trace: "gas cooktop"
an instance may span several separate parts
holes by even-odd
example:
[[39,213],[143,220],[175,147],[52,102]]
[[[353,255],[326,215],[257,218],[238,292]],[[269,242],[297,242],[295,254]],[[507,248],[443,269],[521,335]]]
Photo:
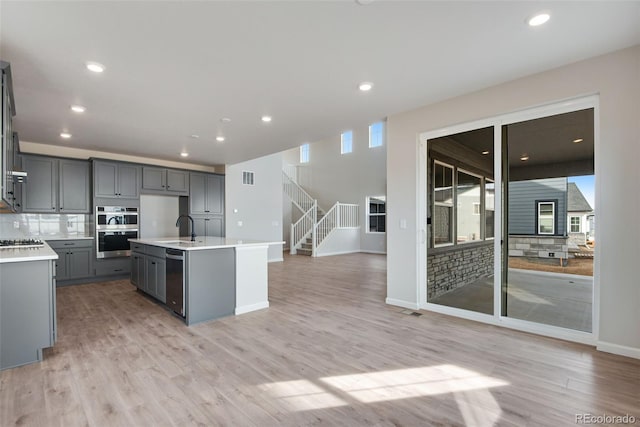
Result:
[[44,246],[43,241],[38,239],[13,239],[11,240],[0,240],[0,249],[5,249],[26,248],[39,248]]

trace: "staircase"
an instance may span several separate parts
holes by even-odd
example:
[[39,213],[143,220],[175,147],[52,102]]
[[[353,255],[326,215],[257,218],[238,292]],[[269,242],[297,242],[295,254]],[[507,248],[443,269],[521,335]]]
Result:
[[282,174],[283,182],[283,191],[302,214],[299,220],[291,225],[290,242],[290,253],[311,256],[317,256],[317,249],[322,243],[334,230],[342,228],[359,228],[359,217],[358,212],[359,206],[355,204],[346,204],[338,202],[326,213],[318,205],[317,200],[312,197],[298,184],[294,173],[290,170],[283,170]]

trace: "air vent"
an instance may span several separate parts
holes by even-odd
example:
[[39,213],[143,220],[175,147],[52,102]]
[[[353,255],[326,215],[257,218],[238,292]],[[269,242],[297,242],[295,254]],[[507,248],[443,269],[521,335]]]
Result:
[[243,185],[249,185],[253,186],[254,184],[254,172],[247,171],[243,171]]

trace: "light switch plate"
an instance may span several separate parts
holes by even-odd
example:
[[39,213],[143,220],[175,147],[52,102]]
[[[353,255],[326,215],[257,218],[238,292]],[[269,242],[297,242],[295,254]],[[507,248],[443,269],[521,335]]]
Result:
[[242,227],[243,226],[243,222],[241,221],[237,221],[237,225],[238,227]]
[[20,228],[20,224],[19,221],[14,221],[13,223],[13,227],[16,229],[19,229]]

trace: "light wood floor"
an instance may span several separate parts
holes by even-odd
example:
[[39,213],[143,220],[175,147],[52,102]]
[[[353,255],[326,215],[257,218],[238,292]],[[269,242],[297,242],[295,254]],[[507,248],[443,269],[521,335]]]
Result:
[[640,361],[597,352],[589,347],[541,337],[431,313],[419,317],[405,314],[399,308],[385,305],[386,260],[384,256],[359,254],[326,258],[291,257],[270,266],[270,309],[188,327],[122,281],[58,288],[59,341],[41,363],[0,372],[0,426],[181,426],[364,425],[368,426],[489,425],[575,425],[575,414],[633,414],[640,420]]

